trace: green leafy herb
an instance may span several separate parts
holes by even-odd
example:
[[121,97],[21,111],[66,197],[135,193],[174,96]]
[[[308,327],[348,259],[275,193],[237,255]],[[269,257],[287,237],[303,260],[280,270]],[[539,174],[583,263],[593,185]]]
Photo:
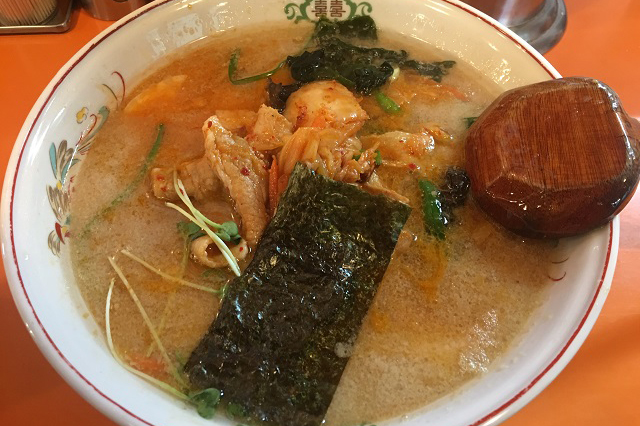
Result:
[[194,223],[207,234],[219,249],[232,270],[238,277],[241,273],[236,259],[230,249],[220,237],[210,227],[219,230],[223,226],[212,221],[205,216],[197,209],[193,205],[189,198],[182,182],[177,176],[177,172],[174,172],[174,185],[177,195],[189,210],[191,214],[175,204],[168,202],[165,205],[177,211]]
[[466,117],[462,119],[465,120],[467,129],[471,127],[471,125],[473,125],[478,118],[479,117]]
[[304,52],[297,56],[289,56],[287,60],[293,78],[301,82],[335,79],[356,92],[366,95],[385,84],[394,73],[394,68],[409,68],[438,82],[447,74],[449,69],[455,65],[455,61],[423,62],[410,59],[408,53],[403,50],[396,51],[382,48],[374,48],[357,46],[342,39],[377,39],[376,23],[368,16],[339,22],[332,22],[325,18],[317,21],[313,39],[316,43],[316,50]]
[[246,410],[239,404],[234,403],[231,403],[227,404],[226,409],[227,415],[231,418],[237,419],[238,418],[242,418],[246,417]]
[[375,165],[378,166],[382,165],[382,156],[379,150],[376,150],[375,153],[376,153],[375,160]]
[[[232,221],[228,221],[221,224],[214,223],[213,226],[215,230],[214,233],[220,237],[224,242],[239,242],[241,238],[237,224]],[[188,243],[206,234],[198,225],[192,222],[180,222],[177,224],[178,232],[185,238]]]
[[232,221],[228,221],[223,223],[222,222],[221,229],[226,231],[231,236],[239,234],[239,230],[237,224]]
[[178,222],[177,225],[178,232],[184,237],[187,242],[190,242],[202,236],[206,235],[199,226],[192,222]]
[[196,407],[198,414],[205,419],[210,419],[214,416],[220,401],[221,394],[220,390],[213,388],[209,388],[204,390],[190,394],[189,399]]
[[[394,68],[411,68],[439,83],[449,69],[455,65],[455,61],[423,62],[409,59],[407,51],[401,50],[397,51],[381,48],[359,47],[342,39],[377,39],[377,28],[372,18],[368,16],[360,16],[344,21],[331,21],[325,17],[317,20],[314,33],[299,55],[288,57],[273,69],[257,75],[241,78],[235,78],[238,66],[239,50],[234,51],[231,56],[228,69],[229,80],[234,84],[243,84],[269,77],[274,74],[286,63],[290,68],[292,77],[299,83],[307,83],[320,80],[335,80],[356,92],[367,96],[385,84],[394,73]],[[275,107],[279,109],[283,107],[282,98],[286,99],[290,94],[299,88],[292,85],[278,87],[271,84],[268,88],[270,101],[273,97]],[[315,43],[315,50],[305,50],[311,42]]]
[[371,94],[376,89],[384,85],[394,73],[394,67],[415,69],[419,74],[431,77],[435,81],[440,82],[442,78],[455,63],[454,61],[431,62],[427,63],[408,59],[408,54],[405,50],[396,51],[380,48],[360,47],[344,41],[334,36],[328,36],[319,40],[317,45],[318,49],[313,51],[306,51],[297,56],[288,56],[287,61],[293,78],[298,81],[306,83],[313,81],[335,79],[356,92],[366,95]]
[[420,179],[419,184],[422,194],[422,200],[423,220],[426,231],[442,241],[445,237],[445,227],[446,223],[440,199],[441,195],[440,192],[432,182],[426,179]]
[[249,83],[261,80],[271,76],[277,72],[286,62],[286,60],[284,60],[279,63],[272,69],[262,73],[255,75],[242,78],[236,78],[235,76],[238,66],[238,62],[240,51],[237,49],[232,53],[229,64],[228,71],[228,77],[231,83],[235,85],[240,85]]
[[322,39],[335,36],[341,36],[349,38],[355,38],[377,40],[377,30],[375,22],[370,16],[359,16],[348,20],[340,21],[332,21],[324,17],[320,18],[316,24],[315,30],[312,38],[316,40]]
[[380,91],[376,91],[374,95],[376,100],[380,106],[385,112],[393,114],[399,113],[401,111],[401,107],[397,103]]
[[352,90],[365,95],[371,94],[373,90],[383,85],[393,73],[393,66],[387,61],[380,58],[375,49],[359,48],[337,39],[323,41],[322,47],[314,51],[306,51],[298,56],[289,56],[287,60],[293,79],[305,83],[321,80],[336,80]]
[[236,243],[240,241],[241,237],[236,223],[232,221],[228,221],[223,223],[219,225],[212,225],[216,229],[215,234],[219,236],[223,241],[228,242],[232,242]]
[[[309,45],[314,40],[320,39],[330,35],[340,34],[346,36],[355,36],[361,34],[366,38],[377,37],[375,24],[370,17],[365,17],[368,19],[356,19],[338,22],[331,21],[322,16],[316,24],[313,35],[307,41],[302,50],[304,51]],[[236,78],[236,72],[237,72],[240,50],[237,49],[232,52],[228,68],[228,77],[231,83],[235,85],[242,85],[271,77],[288,61],[285,59],[280,62],[272,69],[259,74],[242,78]],[[289,95],[302,86],[298,82],[290,85],[275,84],[271,81],[268,87],[269,99],[273,104],[269,105],[281,111],[284,109],[284,104]],[[373,23],[373,30],[370,28]]]
[[412,60],[407,60],[400,64],[402,67],[414,69],[421,75],[430,77],[437,82],[441,82],[443,76],[447,74],[449,69],[453,67],[456,62],[451,60],[430,62],[423,62]]
[[165,130],[164,124],[159,124],[157,127],[157,132],[155,140],[145,158],[144,162],[133,179],[125,189],[121,192],[109,203],[95,214],[87,223],[82,230],[80,234],[81,237],[85,236],[96,222],[103,219],[105,215],[111,212],[119,205],[130,197],[147,175],[148,170],[157,155],[162,143]]
[[468,176],[463,169],[455,167],[450,167],[447,171],[444,178],[444,183],[440,188],[436,187],[433,183],[425,179],[419,180],[419,185],[422,192],[423,204],[423,216],[425,228],[429,233],[435,236],[439,239],[444,239],[445,231],[445,227],[449,225],[455,220],[454,213],[454,208],[462,206],[465,202],[470,188],[470,181]]

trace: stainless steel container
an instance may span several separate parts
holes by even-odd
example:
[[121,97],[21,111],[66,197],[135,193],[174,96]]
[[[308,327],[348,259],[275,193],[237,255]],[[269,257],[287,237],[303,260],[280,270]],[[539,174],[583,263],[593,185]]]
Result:
[[6,26],[33,25],[39,24],[46,21],[56,10],[56,0],[0,0],[0,25]]
[[541,53],[546,52],[558,42],[564,33],[567,21],[566,8],[563,0],[462,0],[470,5],[491,16],[508,27],[528,42]]
[[113,21],[117,20],[149,2],[149,0],[81,0],[82,6],[95,18],[103,20]]

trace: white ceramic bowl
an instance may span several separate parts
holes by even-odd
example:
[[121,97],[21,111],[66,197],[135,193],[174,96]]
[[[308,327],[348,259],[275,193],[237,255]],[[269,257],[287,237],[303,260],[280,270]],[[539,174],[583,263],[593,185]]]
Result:
[[[102,336],[81,299],[69,269],[68,246],[68,182],[82,165],[82,161],[69,167],[70,153],[87,149],[96,130],[151,63],[183,45],[211,33],[261,22],[279,22],[312,16],[313,0],[290,3],[284,0],[233,0],[156,1],[124,18],[91,41],[60,70],[37,101],[18,137],[7,169],[2,196],[2,244],[5,266],[16,305],[40,349],[65,380],[98,409],[121,425],[200,425],[225,424],[225,420],[203,420],[189,407],[122,369],[109,353]],[[549,268],[549,276],[560,280],[548,288],[544,305],[534,314],[528,331],[488,373],[458,391],[403,419],[390,420],[384,424],[457,426],[498,424],[527,403],[559,373],[581,345],[598,315],[610,287],[617,253],[619,224],[617,217],[611,224],[582,237],[563,241],[558,249],[558,263]],[[373,0],[361,3],[343,0],[344,19],[350,14],[371,14],[381,28],[398,31],[447,51],[450,56],[468,63],[505,89],[560,76],[550,64],[518,37],[488,17],[454,0]]]

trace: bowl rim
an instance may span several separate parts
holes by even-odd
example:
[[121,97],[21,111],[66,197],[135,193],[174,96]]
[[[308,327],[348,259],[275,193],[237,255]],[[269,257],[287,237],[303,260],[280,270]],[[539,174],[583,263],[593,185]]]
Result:
[[[77,369],[63,354],[50,336],[34,309],[22,278],[14,241],[13,222],[14,208],[13,203],[18,174],[27,143],[38,120],[59,86],[73,69],[95,48],[120,29],[153,10],[166,4],[182,0],[157,0],[129,14],[102,31],[81,48],[77,53],[62,66],[43,91],[30,111],[14,143],[6,171],[2,191],[1,220],[2,252],[5,269],[13,299],[26,326],[39,349],[63,379],[93,406],[113,420],[123,424],[131,422],[151,426],[156,425],[140,417],[105,394]],[[531,382],[498,407],[473,422],[468,426],[491,425],[503,422],[534,398],[557,376],[573,357],[583,343],[594,324],[610,289],[617,258],[620,224],[617,215],[609,224],[609,236],[602,272],[591,301],[584,314],[572,334],[549,364],[536,375]],[[548,73],[550,78],[562,78],[559,72],[538,52],[517,35],[494,19],[459,0],[431,0],[453,6],[482,21],[509,39],[532,58]]]

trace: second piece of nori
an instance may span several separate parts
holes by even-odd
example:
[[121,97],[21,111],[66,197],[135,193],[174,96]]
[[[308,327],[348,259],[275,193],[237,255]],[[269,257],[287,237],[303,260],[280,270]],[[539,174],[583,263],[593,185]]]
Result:
[[410,207],[381,195],[371,195],[354,186],[324,178],[298,163],[291,176],[274,217],[263,234],[252,261],[241,276],[232,281],[222,303],[218,315],[184,367],[195,389],[216,388],[222,391],[222,403],[243,420],[251,423],[285,426],[320,426],[349,358],[348,347],[353,344],[390,260],[400,232],[410,213]]

